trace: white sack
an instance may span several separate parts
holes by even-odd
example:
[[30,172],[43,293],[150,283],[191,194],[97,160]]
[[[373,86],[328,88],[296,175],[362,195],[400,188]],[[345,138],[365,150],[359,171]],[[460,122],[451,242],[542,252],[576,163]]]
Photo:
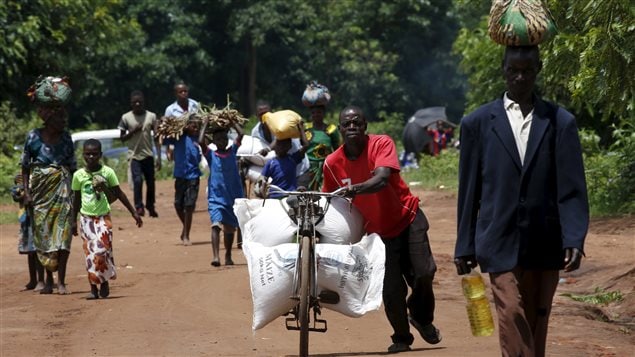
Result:
[[255,183],[261,175],[261,173],[264,167],[263,166],[253,165],[249,165],[248,169],[246,177],[247,177],[249,181]]
[[[239,223],[243,236],[243,241],[257,242],[269,247],[285,243],[291,243],[295,238],[298,227],[291,219],[288,214],[288,209],[285,200],[269,199],[264,200],[264,208],[262,199],[249,199],[245,204],[243,200],[235,200],[234,211],[239,219]],[[237,207],[237,205],[247,207]],[[246,219],[245,223],[242,222]]]
[[[364,220],[358,209],[350,205],[349,201],[340,197],[332,197],[330,203],[330,205],[326,211],[324,217],[316,226],[316,230],[321,234],[320,243],[335,244],[354,244],[360,241],[364,233]],[[324,208],[326,203],[326,198],[320,199],[320,206]]]
[[376,310],[381,306],[384,273],[385,269],[385,247],[378,234],[371,234],[363,238],[359,243],[352,245],[319,244],[315,247],[318,258],[318,271],[317,278],[319,290],[326,289],[339,293],[340,301],[336,304],[320,303],[324,307],[351,317],[359,317],[372,310]]
[[249,161],[255,165],[260,166],[264,166],[265,163],[275,157],[275,152],[272,150],[264,157],[258,154],[263,148],[269,148],[269,146],[261,140],[259,138],[248,135],[244,135],[241,141],[241,145],[237,151],[237,157],[245,157]]
[[267,247],[255,242],[243,242],[243,251],[246,258],[249,274],[253,305],[253,317],[252,330],[258,330],[290,310],[297,304],[296,300],[291,299],[293,286],[293,273],[298,251],[298,244],[283,244],[273,247]]

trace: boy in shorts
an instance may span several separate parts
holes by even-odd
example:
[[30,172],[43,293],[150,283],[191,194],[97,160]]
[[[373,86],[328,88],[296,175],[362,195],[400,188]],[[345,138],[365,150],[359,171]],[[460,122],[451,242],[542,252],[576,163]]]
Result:
[[180,238],[184,246],[192,245],[189,238],[191,228],[193,215],[199,190],[199,183],[201,174],[199,163],[202,157],[200,146],[197,141],[199,127],[197,122],[191,116],[183,130],[183,134],[178,140],[171,138],[166,138],[163,143],[174,146],[174,165],[173,176],[175,179],[175,191],[174,206],[177,214],[183,226]]

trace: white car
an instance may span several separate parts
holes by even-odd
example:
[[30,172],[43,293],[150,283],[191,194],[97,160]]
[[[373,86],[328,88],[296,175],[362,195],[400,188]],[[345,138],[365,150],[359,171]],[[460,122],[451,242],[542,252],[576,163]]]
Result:
[[109,160],[113,160],[117,161],[126,155],[128,148],[120,139],[120,129],[106,129],[104,130],[95,130],[78,132],[71,134],[75,149],[82,148],[85,141],[89,139],[96,139],[101,141],[103,157]]

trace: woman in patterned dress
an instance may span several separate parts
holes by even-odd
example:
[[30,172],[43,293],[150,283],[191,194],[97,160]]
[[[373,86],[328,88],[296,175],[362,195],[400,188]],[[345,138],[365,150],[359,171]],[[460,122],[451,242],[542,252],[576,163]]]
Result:
[[70,217],[71,209],[70,178],[76,167],[76,162],[71,135],[65,130],[67,122],[67,112],[62,106],[39,106],[37,112],[44,122],[44,127],[32,130],[28,133],[21,159],[22,172],[24,185],[24,206],[33,211],[33,241],[39,260],[46,269],[46,279],[44,288],[39,292],[43,294],[51,294],[53,290],[53,272],[58,271],[58,294],[71,294],[65,285],[66,267],[70,253],[71,241]]
[[332,124],[324,123],[325,105],[310,106],[311,114],[311,121],[305,124],[305,134],[306,138],[309,143],[309,147],[306,153],[309,159],[310,167],[306,175],[309,176],[303,180],[298,179],[298,184],[306,184],[307,189],[317,191],[321,190],[323,176],[322,169],[326,156],[339,147],[340,143],[340,137],[337,126]]

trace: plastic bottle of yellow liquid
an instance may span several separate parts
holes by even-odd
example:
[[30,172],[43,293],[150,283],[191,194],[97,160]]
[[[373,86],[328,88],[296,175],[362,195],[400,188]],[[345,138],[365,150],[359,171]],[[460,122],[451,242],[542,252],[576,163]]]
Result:
[[464,295],[467,300],[467,311],[473,336],[491,336],[494,330],[494,325],[490,308],[489,302],[485,294],[486,286],[480,273],[474,270],[470,274],[464,275],[462,279],[462,287]]

